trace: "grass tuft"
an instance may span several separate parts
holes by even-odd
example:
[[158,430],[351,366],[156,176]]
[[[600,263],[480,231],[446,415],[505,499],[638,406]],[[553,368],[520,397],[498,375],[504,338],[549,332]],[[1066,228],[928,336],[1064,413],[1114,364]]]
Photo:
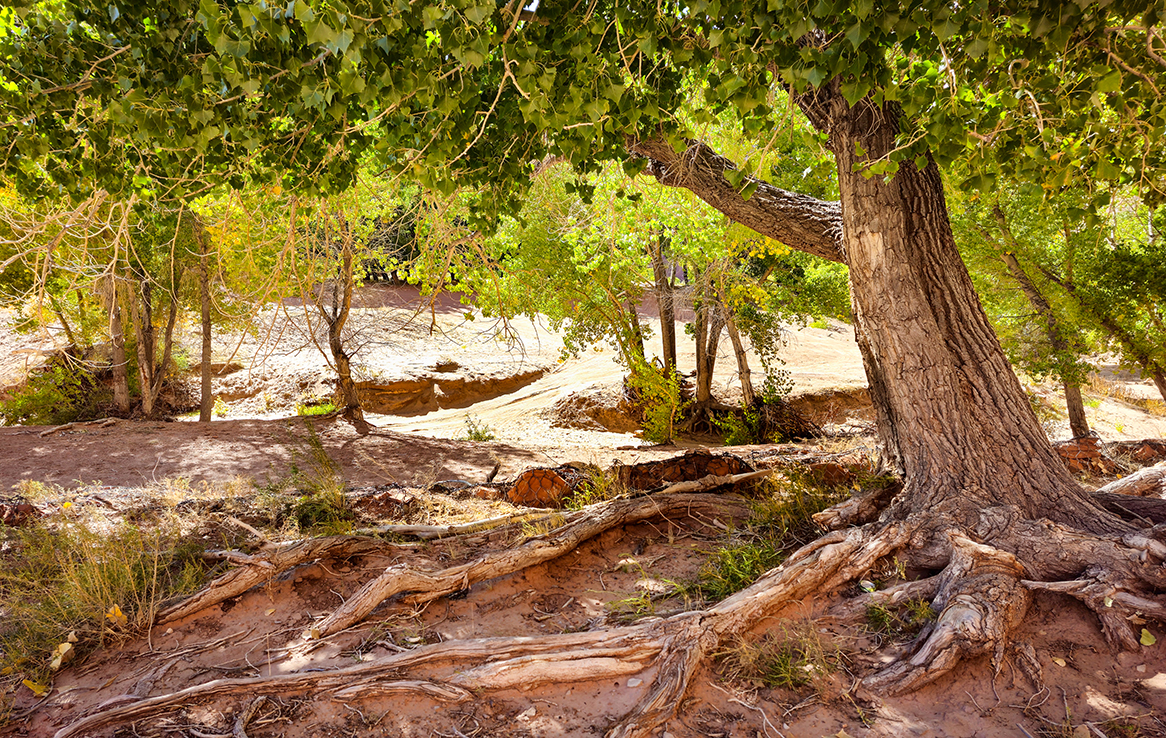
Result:
[[849,491],[816,485],[802,475],[771,476],[762,487],[762,496],[753,503],[751,515],[743,528],[732,533],[728,544],[713,552],[700,571],[695,588],[705,599],[720,600],[748,586],[767,571],[777,566],[793,551],[817,537],[820,531],[811,516],[846,498]]
[[81,656],[105,644],[140,633],[151,621],[162,603],[174,596],[194,592],[204,581],[209,568],[200,557],[202,542],[183,538],[177,522],[167,517],[145,526],[123,522],[115,525],[92,523],[67,508],[26,528],[0,530],[0,685],[46,690],[57,665],[52,664],[54,654],[62,644],[72,643],[74,654]]
[[732,681],[745,682],[756,687],[777,688],[798,690],[816,683],[834,671],[840,657],[837,650],[827,646],[810,620],[782,627],[778,632],[767,633],[755,641],[740,638],[724,652],[717,654],[725,674]]

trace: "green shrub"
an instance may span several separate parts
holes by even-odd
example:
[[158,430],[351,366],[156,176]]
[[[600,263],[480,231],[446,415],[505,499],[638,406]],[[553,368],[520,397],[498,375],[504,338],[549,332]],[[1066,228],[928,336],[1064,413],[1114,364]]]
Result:
[[99,391],[96,378],[77,361],[67,357],[52,360],[45,368],[30,375],[24,385],[15,391],[10,399],[0,404],[0,417],[6,425],[56,425],[83,419],[95,417],[103,402],[108,400],[106,393]]
[[496,440],[497,437],[493,429],[484,422],[471,415],[465,419],[466,433],[467,440],[480,442]]
[[326,402],[321,404],[310,405],[298,404],[296,408],[296,412],[297,416],[317,416],[326,415],[334,412],[338,409],[332,402]]
[[670,443],[673,439],[676,422],[680,419],[688,403],[683,400],[680,389],[680,376],[675,372],[668,372],[643,363],[632,371],[627,383],[638,396],[643,413],[642,425],[644,438],[655,443]]

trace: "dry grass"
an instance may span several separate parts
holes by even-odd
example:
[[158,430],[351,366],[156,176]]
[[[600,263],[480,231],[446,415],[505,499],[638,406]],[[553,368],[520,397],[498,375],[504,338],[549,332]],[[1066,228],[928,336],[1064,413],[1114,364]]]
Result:
[[1111,381],[1095,373],[1089,376],[1087,385],[1083,388],[1086,394],[1094,397],[1118,401],[1136,408],[1154,416],[1166,417],[1166,401],[1160,398],[1144,397],[1132,392],[1127,384]]

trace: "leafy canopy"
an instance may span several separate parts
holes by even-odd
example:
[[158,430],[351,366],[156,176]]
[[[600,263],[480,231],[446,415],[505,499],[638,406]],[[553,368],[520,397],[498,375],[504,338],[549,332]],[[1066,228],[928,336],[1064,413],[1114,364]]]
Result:
[[1136,184],[1150,201],[1163,199],[1165,9],[1155,0],[960,2],[851,0],[596,0],[543,0],[532,13],[520,1],[294,0],[279,4],[215,1],[21,0],[0,12],[3,177],[26,193],[79,195],[94,187],[185,199],[221,182],[240,184],[243,173],[301,190],[346,189],[363,154],[374,153],[380,166],[447,194],[458,186],[481,187],[479,212],[513,206],[534,161],[553,151],[586,172],[603,159],[620,158],[627,136],[684,134],[675,116],[687,71],[707,78],[708,116],[733,106],[748,133],[769,125],[769,87],[778,82],[797,93],[834,84],[849,101],[894,102],[905,112],[902,147],[884,161],[868,162],[872,173],[892,173],[898,161],[932,151],[941,163],[971,154],[974,186],[986,187],[1002,171],[1055,189],[1084,179]]

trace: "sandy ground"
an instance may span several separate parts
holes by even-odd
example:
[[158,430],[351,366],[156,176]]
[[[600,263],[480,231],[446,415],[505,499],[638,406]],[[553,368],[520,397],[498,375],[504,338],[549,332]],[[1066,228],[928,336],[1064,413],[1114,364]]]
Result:
[[[324,449],[352,487],[397,484],[420,488],[441,479],[483,480],[497,465],[502,480],[531,467],[576,461],[629,463],[674,455],[676,447],[650,447],[634,435],[556,427],[544,412],[558,399],[592,386],[618,384],[620,371],[609,348],[595,347],[560,364],[558,336],[530,322],[514,324],[518,344],[497,341],[482,318],[467,323],[455,302],[441,303],[432,313],[408,318],[411,297],[387,288],[366,289],[356,318],[360,368],[367,376],[407,377],[452,360],[466,373],[492,378],[535,366],[548,369],[542,377],[513,392],[472,404],[410,417],[370,416],[377,429],[363,438],[339,420],[287,417],[289,407],[327,386],[327,365],[306,336],[281,323],[269,336],[218,345],[216,361],[267,356],[264,366],[219,380],[241,396],[228,401],[228,416],[210,423],[121,421],[108,428],[83,425],[42,437],[45,428],[0,428],[0,489],[48,481],[73,492],[50,492],[45,499],[70,499],[96,515],[118,516],[102,502],[134,487],[165,488],[172,502],[206,497],[239,477],[262,485],[309,465],[314,449]],[[103,651],[58,675],[48,699],[40,706],[25,689],[16,695],[16,713],[37,707],[0,734],[45,737],[111,699],[134,700],[213,681],[328,670],[375,660],[418,645],[458,639],[564,633],[617,625],[630,615],[664,616],[691,606],[678,595],[652,601],[647,611],[628,604],[693,578],[734,522],[679,519],[617,528],[583,544],[574,553],[486,582],[422,608],[391,600],[363,625],[307,647],[300,632],[392,563],[462,562],[481,552],[451,544],[394,544],[373,555],[312,561],[234,599]],[[723,660],[702,667],[665,735],[673,738],[871,736],[1001,737],[1166,736],[1166,632],[1158,632],[1158,643],[1135,653],[1110,654],[1094,618],[1073,600],[1041,594],[1028,614],[1020,638],[1034,646],[1043,669],[1042,684],[1029,683],[1008,661],[997,675],[986,658],[968,660],[953,674],[910,695],[867,701],[852,694],[854,679],[897,653],[875,633],[832,621],[829,597],[801,603],[778,622],[758,623],[757,633],[802,639],[830,655],[831,671],[800,690],[762,687],[730,679]],[[279,695],[259,712],[248,736],[596,736],[646,695],[655,673],[650,669],[621,680],[518,686],[452,705],[417,695],[378,696],[347,702],[299,691]],[[793,330],[785,356],[799,392],[864,384],[861,362],[849,328]],[[234,717],[252,697],[243,681],[220,698],[193,700],[162,718],[136,725],[132,735],[229,735]],[[1166,419],[1100,395],[1089,417],[1105,440],[1166,436]],[[469,416],[493,428],[499,440],[484,443],[461,440]],[[718,384],[730,388],[735,368],[726,343],[719,361]],[[0,335],[10,358],[31,345],[28,338]]]

